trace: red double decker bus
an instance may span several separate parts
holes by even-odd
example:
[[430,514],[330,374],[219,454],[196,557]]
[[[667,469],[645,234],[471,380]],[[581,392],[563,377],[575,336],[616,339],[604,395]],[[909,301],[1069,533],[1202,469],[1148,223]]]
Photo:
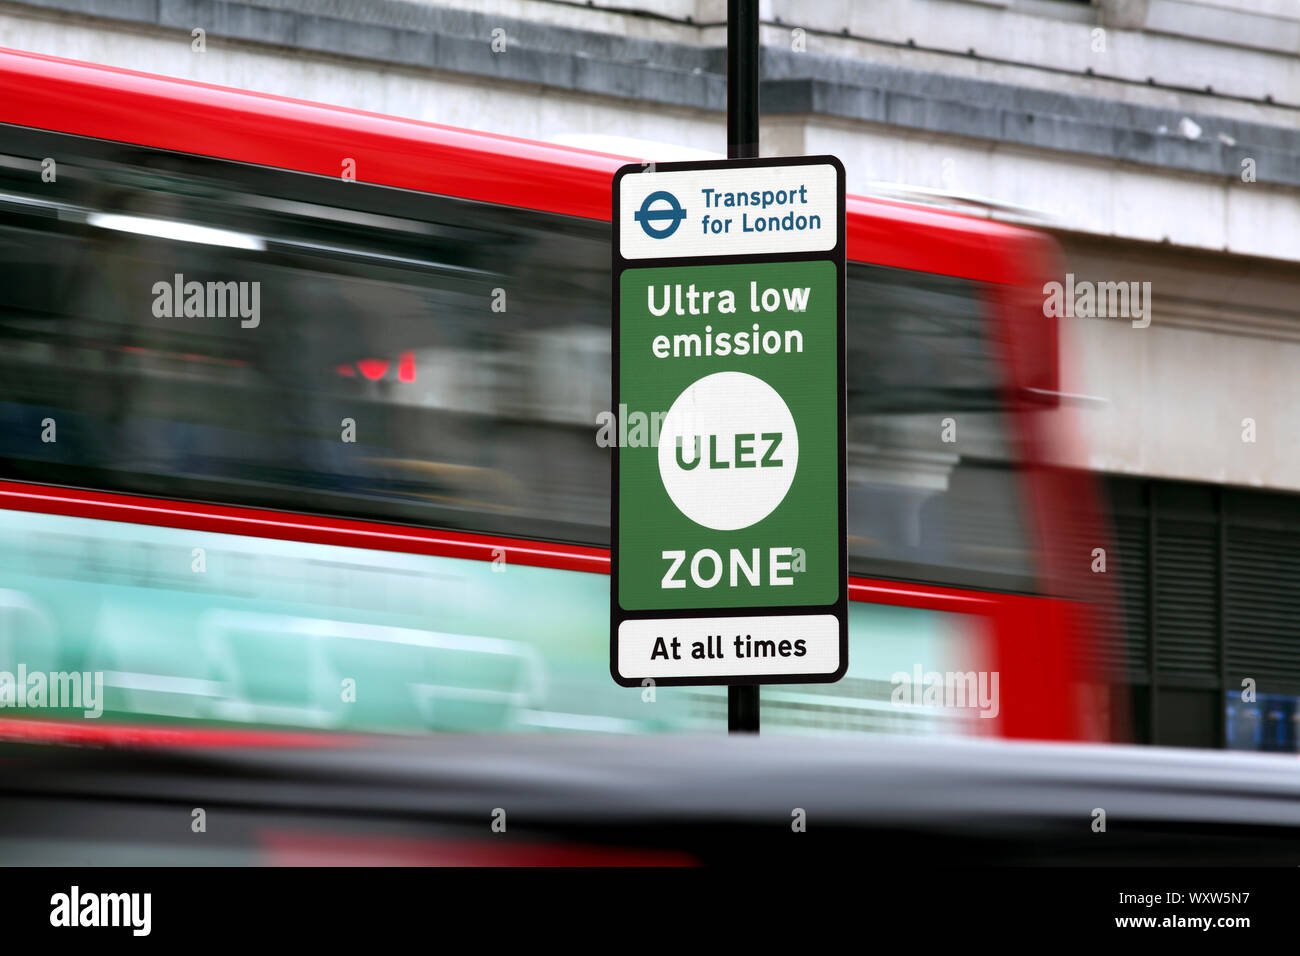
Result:
[[[608,452],[596,443],[598,416],[609,409],[609,218],[611,177],[625,158],[29,54],[0,52],[0,622],[0,670],[82,674],[96,701],[0,713],[7,733],[92,739],[297,740],[302,731],[560,730],[617,733],[726,727],[724,688],[619,689],[608,676]],[[1104,733],[1090,665],[1104,643],[1089,560],[1103,533],[1088,478],[1052,467],[1061,429],[1056,331],[1040,306],[1055,254],[1049,238],[1018,226],[909,203],[850,197],[848,208],[850,666],[838,685],[764,688],[765,731],[949,733],[1080,740]]]

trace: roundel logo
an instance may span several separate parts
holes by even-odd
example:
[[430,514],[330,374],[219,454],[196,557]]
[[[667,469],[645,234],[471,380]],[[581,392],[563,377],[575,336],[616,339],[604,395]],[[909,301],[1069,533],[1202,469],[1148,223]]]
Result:
[[[667,238],[674,234],[681,222],[686,216],[686,212],[673,194],[665,190],[658,190],[648,195],[644,200],[639,210],[634,213],[634,219],[640,223],[642,228],[648,236],[657,239]],[[658,226],[654,223],[667,221],[666,225]],[[666,206],[656,206],[657,203],[666,203]]]
[[768,517],[783,502],[795,479],[799,457],[798,431],[792,415],[782,396],[765,381],[746,373],[727,371],[710,374],[689,385],[676,399],[661,423],[657,461],[665,491],[684,516],[707,529],[726,531],[745,529]]

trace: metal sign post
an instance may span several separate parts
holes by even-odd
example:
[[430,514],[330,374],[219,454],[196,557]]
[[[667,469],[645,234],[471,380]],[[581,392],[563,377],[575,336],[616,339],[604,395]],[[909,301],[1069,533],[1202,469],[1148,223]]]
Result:
[[845,203],[843,166],[832,156],[750,159],[757,150],[757,18],[755,4],[732,1],[729,60],[729,146],[734,158],[725,161],[626,166],[616,173],[613,186],[613,391],[620,424],[612,474],[611,673],[623,686],[728,684],[730,731],[758,732],[758,685],[836,681],[847,669],[847,596],[845,516]]
[[[728,0],[727,65],[728,117],[728,157],[732,159],[759,157],[759,21],[758,0]],[[760,685],[734,685],[728,687],[728,728],[730,733],[758,733],[760,728]]]

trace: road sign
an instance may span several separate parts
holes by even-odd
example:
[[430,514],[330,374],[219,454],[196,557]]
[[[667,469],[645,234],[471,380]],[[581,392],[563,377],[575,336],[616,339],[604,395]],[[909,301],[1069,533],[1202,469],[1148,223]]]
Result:
[[847,668],[847,596],[845,518],[845,210],[843,166],[832,156],[625,166],[616,173],[613,186],[613,389],[618,427],[612,473],[611,673],[621,685],[740,684],[836,681]]

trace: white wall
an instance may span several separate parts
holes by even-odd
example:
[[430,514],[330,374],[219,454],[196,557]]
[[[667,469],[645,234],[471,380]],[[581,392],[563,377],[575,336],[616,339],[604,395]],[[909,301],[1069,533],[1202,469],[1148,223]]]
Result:
[[909,132],[890,127],[783,118],[766,124],[764,146],[776,154],[833,153],[846,163],[849,190],[865,194],[873,181],[903,184],[986,198],[1038,211],[1044,224],[1068,230],[1272,258],[1300,261],[1300,191],[1238,181],[1226,182],[1189,174],[1175,174],[1154,167],[1124,166],[1101,158],[1071,157],[999,144]]
[[[1102,398],[1106,405],[1070,411],[1087,452],[1067,463],[1107,471],[1300,491],[1300,344],[1164,326],[1158,313],[1149,329],[1135,329],[1125,322],[1096,320],[1062,320],[1063,390]],[[1243,420],[1250,417],[1256,422],[1256,442],[1243,442]]]

